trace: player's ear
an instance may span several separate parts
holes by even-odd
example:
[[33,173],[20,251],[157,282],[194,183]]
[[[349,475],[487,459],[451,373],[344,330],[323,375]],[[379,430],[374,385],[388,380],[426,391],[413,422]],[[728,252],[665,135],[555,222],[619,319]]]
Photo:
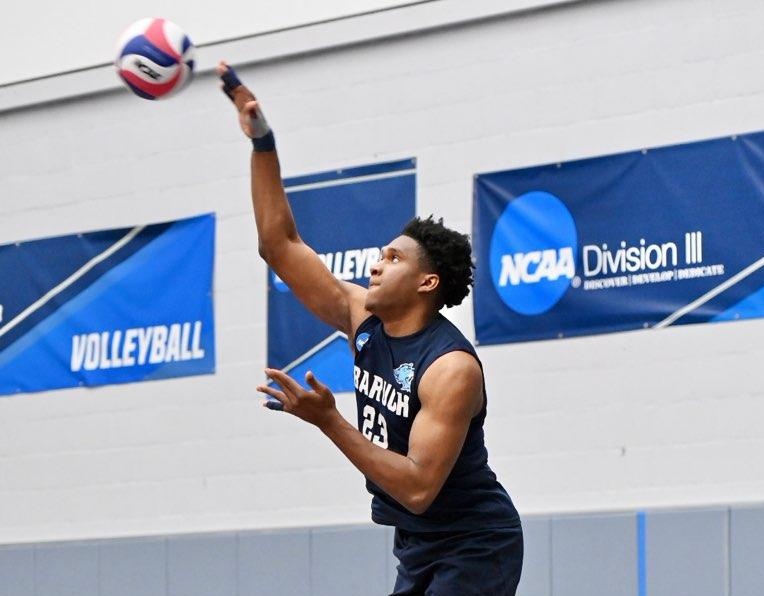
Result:
[[418,292],[427,293],[435,291],[439,285],[439,275],[435,273],[426,273],[422,275],[422,276],[418,290]]

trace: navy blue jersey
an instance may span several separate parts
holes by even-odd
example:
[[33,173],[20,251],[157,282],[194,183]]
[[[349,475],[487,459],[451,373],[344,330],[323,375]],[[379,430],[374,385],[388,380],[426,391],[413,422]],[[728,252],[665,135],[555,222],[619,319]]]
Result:
[[[391,337],[386,334],[378,317],[370,316],[359,327],[354,338],[355,352],[354,381],[358,412],[358,429],[373,443],[400,454],[407,455],[409,436],[413,421],[421,407],[418,392],[419,381],[432,363],[441,356],[451,351],[465,351],[480,361],[472,345],[454,325],[439,313],[429,325],[417,333],[402,337]],[[519,524],[519,517],[508,495],[488,465],[483,429],[486,412],[485,388],[481,412],[472,419],[463,447],[442,489],[428,509],[421,516],[411,513],[367,478],[367,488],[372,495],[372,519],[377,523],[394,526],[411,532],[456,531],[491,528],[511,527]]]

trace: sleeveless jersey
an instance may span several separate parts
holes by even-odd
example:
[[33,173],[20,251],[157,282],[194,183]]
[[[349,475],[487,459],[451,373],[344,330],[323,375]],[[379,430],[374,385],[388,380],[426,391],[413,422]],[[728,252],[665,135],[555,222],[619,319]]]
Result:
[[[354,338],[355,351],[354,381],[358,413],[358,429],[373,443],[400,454],[407,455],[409,436],[414,419],[421,407],[418,392],[419,381],[432,363],[441,356],[452,351],[468,352],[480,363],[473,346],[454,325],[439,313],[429,325],[417,333],[401,337],[391,337],[385,333],[381,320],[375,316],[368,317],[359,327]],[[413,514],[367,478],[367,489],[372,495],[372,518],[376,523],[395,526],[411,532],[462,531],[477,529],[511,527],[519,525],[519,516],[510,498],[488,465],[483,429],[486,412],[486,394],[483,386],[483,408],[471,421],[463,447],[442,489],[428,509],[422,515]]]

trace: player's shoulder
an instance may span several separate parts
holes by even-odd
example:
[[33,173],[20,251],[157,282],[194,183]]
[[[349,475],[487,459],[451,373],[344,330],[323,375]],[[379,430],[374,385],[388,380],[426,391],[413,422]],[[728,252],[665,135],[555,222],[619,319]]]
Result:
[[428,368],[427,372],[432,372],[439,375],[457,376],[464,375],[477,375],[477,377],[482,377],[482,369],[478,360],[473,353],[462,349],[455,349],[444,353],[437,357]]
[[438,313],[433,330],[433,336],[430,343],[435,351],[445,353],[457,350],[461,350],[471,354],[474,360],[478,358],[472,343],[456,325],[440,313]]
[[436,322],[436,337],[431,338],[429,343],[433,352],[430,363],[423,372],[422,381],[427,385],[431,383],[433,379],[446,380],[446,384],[457,380],[461,383],[466,381],[469,385],[482,386],[483,379],[482,366],[473,345],[459,329],[455,324],[439,313]]
[[483,378],[482,369],[476,358],[471,354],[462,350],[455,350],[446,353],[437,358],[424,373],[418,387],[418,393],[423,406],[438,404],[466,413],[471,417],[477,415],[483,403]]

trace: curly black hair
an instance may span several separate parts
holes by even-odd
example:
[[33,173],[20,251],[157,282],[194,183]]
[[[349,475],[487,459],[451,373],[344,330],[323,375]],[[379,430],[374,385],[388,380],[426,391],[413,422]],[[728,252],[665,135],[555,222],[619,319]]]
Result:
[[442,217],[436,221],[431,214],[425,219],[416,217],[407,223],[401,233],[415,240],[421,247],[425,265],[440,277],[439,296],[441,303],[447,307],[459,305],[470,292],[470,286],[474,284],[470,241],[466,234],[461,234],[444,226]]

